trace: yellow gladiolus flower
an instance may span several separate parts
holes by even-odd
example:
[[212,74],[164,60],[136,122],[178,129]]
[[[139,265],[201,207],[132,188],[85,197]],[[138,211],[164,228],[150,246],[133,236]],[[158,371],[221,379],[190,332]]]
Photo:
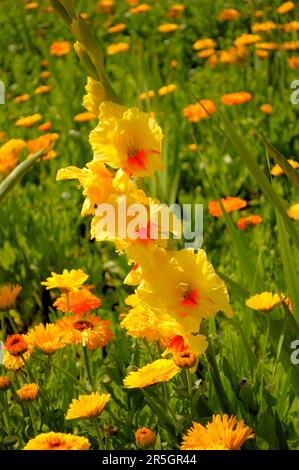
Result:
[[100,105],[106,98],[105,89],[101,83],[97,81],[90,77],[87,78],[87,83],[85,87],[86,93],[83,98],[83,105],[88,111],[96,116],[100,115],[99,114],[99,109]]

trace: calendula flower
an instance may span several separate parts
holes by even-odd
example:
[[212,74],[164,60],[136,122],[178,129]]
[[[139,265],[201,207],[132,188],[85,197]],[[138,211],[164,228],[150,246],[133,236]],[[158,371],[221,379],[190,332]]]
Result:
[[19,127],[30,127],[32,126],[42,119],[42,118],[41,114],[37,113],[29,116],[19,118],[15,123],[16,126]]
[[221,417],[220,415],[213,415],[212,422],[208,422],[205,427],[194,421],[193,426],[184,437],[181,446],[181,450],[239,450],[247,439],[252,439],[255,437],[250,427],[246,426],[242,420],[237,421],[236,417],[225,414]]
[[18,104],[28,101],[30,99],[30,95],[26,93],[26,94],[19,95],[17,96],[13,99],[14,103]]
[[231,9],[225,9],[220,12],[217,17],[220,21],[233,21],[239,19],[240,15],[240,13],[238,10],[230,8]]
[[[271,174],[274,176],[279,176],[283,174],[284,172],[280,165],[276,164],[275,164],[271,171]],[[291,159],[288,159],[288,163],[295,169],[299,168],[299,162],[295,161]]]
[[268,57],[269,55],[268,51],[264,50],[256,50],[255,53],[259,58],[264,59]]
[[[6,350],[4,354],[4,365],[6,369],[14,371],[17,371],[23,368],[25,364],[22,358],[23,357],[13,355],[11,354]],[[24,353],[23,358],[24,356],[25,361],[29,360],[32,352],[32,348],[29,344],[28,346],[28,350]]]
[[152,175],[154,171],[163,169],[163,164],[161,156],[161,147],[163,135],[161,130],[156,121],[147,114],[136,108],[127,108],[111,102],[103,102],[100,107],[99,124],[90,134],[90,141],[94,154],[95,160],[100,160],[115,168],[121,168],[136,177],[148,176]]
[[48,93],[50,91],[51,87],[47,85],[42,85],[38,87],[34,90],[34,93],[37,95]]
[[292,22],[285,23],[282,27],[285,32],[299,31],[299,21],[290,21]]
[[51,72],[47,70],[44,71],[43,70],[40,74],[40,77],[44,79],[46,79],[50,77],[51,76]]
[[81,313],[89,312],[94,309],[98,308],[101,304],[101,300],[90,292],[87,288],[83,288],[76,291],[70,292],[67,297],[67,293],[62,293],[62,295],[55,300],[53,306],[64,313],[68,312],[76,314]]
[[7,376],[0,376],[0,391],[5,391],[9,389],[11,385],[11,381],[9,377]]
[[265,21],[267,22],[259,23],[254,23],[251,27],[252,32],[255,33],[271,32],[273,30],[277,28],[277,25],[272,21]]
[[246,92],[235,92],[237,93],[232,93],[226,94],[221,97],[221,101],[223,104],[230,105],[235,105],[244,103],[249,101],[252,99],[252,95],[250,93]]
[[286,42],[282,44],[281,48],[285,50],[295,50],[299,48],[299,40],[295,41],[292,41]]
[[21,401],[34,401],[37,397],[39,392],[39,388],[38,384],[34,383],[30,384],[27,384],[23,385],[20,389],[16,390],[16,392],[19,397]]
[[164,86],[159,89],[158,92],[160,96],[165,96],[167,94],[171,93],[176,90],[176,85],[174,84],[170,84],[165,86]]
[[136,14],[143,13],[150,11],[151,9],[150,5],[146,4],[141,4],[137,6],[130,9],[130,13],[132,14]]
[[155,91],[154,90],[150,90],[147,92],[143,92],[139,94],[139,99],[142,100],[146,100],[147,98],[147,97],[151,99],[154,98],[155,95]]
[[281,14],[285,14],[289,12],[294,9],[295,5],[292,1],[288,1],[283,3],[278,7],[276,9],[277,13]]
[[79,113],[74,116],[74,121],[77,122],[88,122],[92,120],[96,119],[97,115],[91,112],[81,112],[83,113]]
[[55,432],[49,432],[47,433],[43,433],[30,440],[29,441],[24,448],[24,450],[49,450],[47,451],[56,450],[87,450],[91,447],[88,439],[70,434],[67,434]]
[[71,43],[67,41],[55,41],[57,42],[53,42],[50,47],[50,54],[57,57],[61,57],[68,54],[70,52],[71,48]]
[[66,419],[90,419],[95,418],[102,413],[106,405],[110,401],[111,395],[109,394],[100,394],[98,391],[89,395],[79,395],[79,399],[73,399],[71,403],[67,412]]
[[193,49],[197,50],[208,49],[214,49],[216,46],[217,45],[215,41],[209,38],[205,38],[207,39],[200,39],[196,41],[193,45]]
[[293,56],[288,58],[288,66],[292,69],[294,70],[295,69],[299,67],[299,56]]
[[183,368],[191,368],[195,365],[196,361],[196,354],[188,348],[180,352],[174,352],[172,356],[174,362],[178,367]]
[[237,222],[237,226],[240,230],[244,230],[248,228],[250,226],[255,226],[261,223],[262,221],[262,217],[258,215],[251,215],[249,216],[244,218],[240,218]]
[[204,99],[199,102],[195,104],[191,104],[187,106],[187,107],[183,109],[183,115],[191,122],[197,122],[203,119],[204,119],[208,118],[210,113],[212,113],[216,111],[216,106],[215,104],[212,100]]
[[66,341],[65,334],[54,324],[48,324],[44,325],[40,324],[30,329],[29,330],[27,336],[27,342],[33,346],[37,348],[47,355],[51,355],[55,353],[58,349],[62,348],[66,345]]
[[287,211],[289,217],[295,220],[299,220],[299,203],[298,203],[291,206],[290,207]]
[[118,24],[111,26],[107,30],[109,34],[119,33],[120,32],[124,31],[126,27],[125,23],[118,23]]
[[16,167],[21,150],[26,147],[26,143],[20,139],[11,139],[0,147],[0,174],[6,175],[12,171]]
[[89,276],[81,269],[72,269],[69,271],[66,269],[64,269],[62,274],[56,274],[55,272],[51,272],[51,277],[48,277],[46,281],[40,283],[45,286],[47,290],[57,288],[63,291],[71,291],[76,290],[82,286]]
[[178,29],[178,25],[174,23],[166,23],[158,26],[157,31],[163,33],[167,33],[172,32]]
[[213,49],[205,49],[197,53],[198,57],[202,58],[206,58],[212,56],[215,52],[215,50]]
[[43,123],[37,127],[37,130],[43,132],[50,130],[52,126],[52,123],[49,121],[47,121]]
[[271,104],[265,103],[266,104],[262,104],[259,108],[261,112],[267,115],[268,115],[272,114],[273,108]]
[[173,4],[175,5],[171,5],[168,10],[168,17],[173,18],[178,18],[184,10],[185,8],[186,7],[182,4]]
[[102,0],[97,3],[97,11],[100,13],[108,14],[112,14],[113,12],[114,2],[115,4],[114,0]]
[[26,4],[25,3],[24,8],[27,10],[33,10],[38,8],[39,4],[36,2],[30,2]]
[[135,435],[135,441],[136,445],[142,449],[147,449],[153,446],[156,440],[156,436],[155,433],[148,428],[147,427],[143,427],[136,430]]
[[255,46],[257,49],[268,50],[275,50],[279,48],[279,44],[275,42],[271,41],[273,42],[260,42],[255,44]]
[[13,356],[20,356],[27,352],[28,350],[28,345],[23,335],[18,334],[14,334],[9,337],[8,338],[5,343],[5,350],[10,354]]
[[0,311],[6,310],[13,306],[15,304],[16,300],[17,297],[22,289],[23,288],[19,285],[13,285],[9,284],[0,287]]
[[158,359],[152,363],[145,366],[135,371],[130,372],[123,382],[126,388],[144,388],[151,385],[162,382],[167,382],[177,374],[180,370],[174,363],[172,359]]
[[28,158],[29,158],[34,154],[39,151],[39,150],[44,149],[44,154],[42,158],[44,160],[49,160],[53,158],[57,155],[53,148],[57,139],[59,138],[59,134],[57,133],[48,133],[42,135],[38,138],[27,141],[27,147],[29,151],[29,153]]
[[113,337],[113,333],[110,327],[110,322],[107,320],[103,320],[96,316],[86,313],[79,313],[74,315],[68,316],[61,319],[56,322],[57,327],[65,334],[67,334],[68,342],[72,344],[80,344],[84,347],[87,347],[89,350],[93,350],[97,348],[102,348],[111,341]]
[[128,43],[124,42],[119,42],[121,43],[117,43],[109,45],[107,49],[107,54],[109,55],[113,55],[128,51],[130,46],[129,45]]
[[241,36],[237,37],[234,43],[237,46],[241,46],[253,44],[261,40],[261,37],[258,35],[243,33],[245,34],[241,34]]
[[[229,196],[225,198],[221,198],[222,205],[224,206],[224,210],[228,213],[232,212],[233,211],[239,210],[247,206],[247,201],[237,197],[231,197]],[[211,201],[208,205],[209,214],[215,217],[219,217],[222,216],[222,210],[218,201]]]
[[261,311],[265,312],[269,312],[270,311],[278,305],[282,303],[284,299],[284,297],[279,294],[273,294],[270,292],[265,292],[251,296],[249,299],[246,300],[246,305],[252,309]]

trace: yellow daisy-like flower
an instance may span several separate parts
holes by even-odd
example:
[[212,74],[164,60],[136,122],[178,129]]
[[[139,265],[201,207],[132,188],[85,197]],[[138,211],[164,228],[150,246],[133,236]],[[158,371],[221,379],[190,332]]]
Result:
[[40,324],[29,330],[26,339],[28,344],[30,344],[34,347],[36,347],[41,350],[44,354],[49,355],[55,353],[58,349],[62,348],[66,345],[67,341],[66,335],[54,324],[48,324],[44,325]]
[[75,122],[88,122],[92,120],[96,119],[97,115],[91,112],[83,112],[75,115],[73,119],[74,119]]
[[19,397],[21,401],[34,401],[37,397],[39,392],[39,388],[38,384],[34,383],[30,384],[27,384],[23,385],[20,389],[16,390],[16,392]]
[[176,366],[172,359],[158,359],[152,363],[145,366],[135,371],[130,372],[127,377],[124,378],[123,383],[126,388],[143,388],[157,383],[169,381],[172,378],[178,373],[180,372],[180,368]]
[[24,448],[24,450],[87,450],[90,448],[90,444],[88,440],[84,437],[77,436],[70,434],[61,433],[53,432],[43,433],[37,436],[29,441]]
[[90,142],[94,152],[94,158],[103,162],[115,168],[121,168],[136,177],[151,176],[155,170],[163,170],[163,164],[161,156],[162,131],[155,120],[145,113],[136,108],[129,108],[110,102],[103,102],[100,107],[100,121],[97,127],[90,133]]
[[162,24],[157,28],[158,32],[165,33],[173,32],[174,31],[178,29],[178,25],[174,23],[164,23],[166,24]]
[[160,96],[165,96],[167,94],[171,93],[176,90],[176,85],[174,84],[170,84],[165,86],[164,86],[159,89],[158,92]]
[[34,125],[36,123],[41,120],[42,117],[41,114],[37,113],[29,116],[19,118],[15,123],[16,126],[19,127],[30,127]]
[[66,419],[91,419],[96,417],[104,411],[105,406],[109,401],[112,395],[108,394],[100,394],[98,391],[89,395],[80,395],[78,399],[73,399],[71,403],[67,412]]
[[106,100],[106,95],[104,86],[99,82],[90,77],[87,78],[87,83],[85,87],[86,93],[83,98],[83,106],[90,112],[97,116],[99,115],[99,108],[101,103]]
[[281,14],[285,14],[294,9],[295,8],[295,4],[291,1],[288,1],[283,3],[276,9],[277,13]]
[[72,291],[80,288],[89,276],[81,269],[73,269],[70,271],[64,269],[62,274],[56,274],[55,272],[51,272],[51,277],[48,277],[46,281],[40,283],[45,286],[47,290],[57,288],[64,291]]
[[207,423],[205,427],[196,422],[193,423],[193,427],[185,435],[181,446],[181,450],[239,450],[247,439],[252,439],[255,437],[252,431],[252,429],[244,424],[243,420],[237,421],[236,417],[225,414],[222,418],[220,415],[214,415],[211,422]]
[[287,211],[289,217],[295,220],[299,220],[299,203],[298,203],[291,206],[290,207]]
[[[4,365],[6,369],[16,371],[24,367],[24,363],[21,356],[15,356],[11,354],[6,350],[5,349],[4,358]],[[23,355],[25,362],[29,360],[33,349],[31,345],[28,345],[28,349]]]
[[0,310],[4,310],[9,309],[13,304],[14,306],[17,297],[22,289],[23,288],[19,285],[15,285],[15,286],[9,284],[1,287],[0,288]]
[[246,305],[252,309],[261,311],[266,312],[270,311],[275,307],[280,304],[281,304],[284,299],[283,295],[277,294],[273,294],[270,292],[262,292],[264,293],[257,294],[253,296],[246,300]]
[[108,46],[107,50],[107,54],[110,55],[114,55],[119,54],[119,53],[128,51],[130,46],[129,45],[128,43],[124,42],[119,42],[121,43],[112,44]]

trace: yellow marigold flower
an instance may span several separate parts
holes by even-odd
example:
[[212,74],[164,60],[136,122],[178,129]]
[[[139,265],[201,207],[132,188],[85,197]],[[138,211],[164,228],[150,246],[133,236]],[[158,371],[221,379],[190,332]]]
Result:
[[16,126],[19,127],[30,127],[37,123],[37,122],[41,120],[42,117],[41,114],[37,113],[29,116],[19,118],[15,123]]
[[279,45],[275,42],[263,42],[261,43],[256,43],[255,46],[257,49],[268,50],[273,50],[278,49]]
[[56,274],[55,272],[51,272],[51,277],[48,277],[46,281],[40,283],[45,286],[47,290],[57,288],[63,291],[72,291],[77,289],[81,287],[88,278],[89,276],[81,269],[72,269],[69,271],[66,269],[64,269],[62,274]]
[[0,311],[6,310],[8,309],[15,304],[17,296],[18,296],[22,289],[23,288],[19,285],[12,285],[8,284],[1,287],[0,288]]
[[295,5],[292,1],[288,1],[283,3],[276,9],[277,13],[282,14],[288,13],[290,11],[294,9]]
[[216,46],[217,45],[215,41],[211,39],[207,38],[208,39],[200,39],[196,41],[193,45],[193,49],[197,50],[208,49],[214,49]]
[[163,136],[162,131],[154,119],[150,118],[148,114],[143,112],[136,108],[129,108],[110,102],[103,102],[100,107],[100,121],[98,125],[90,134],[90,141],[94,154],[94,158],[103,162],[115,168],[121,168],[136,177],[151,176],[154,171],[164,169],[161,154],[161,145]]
[[91,419],[96,417],[102,413],[106,405],[109,401],[112,396],[109,394],[100,394],[98,391],[89,395],[79,395],[79,399],[73,399],[71,403],[67,412],[66,419]]
[[53,42],[50,47],[50,54],[57,57],[61,57],[69,53],[71,49],[71,43],[67,41],[55,41],[57,42]]
[[90,77],[87,78],[87,83],[85,87],[86,93],[83,98],[83,106],[90,112],[97,116],[99,115],[99,109],[100,105],[106,98],[105,89],[101,83],[97,81]]
[[53,306],[64,313],[68,312],[76,314],[79,313],[84,313],[97,308],[101,305],[101,300],[90,292],[87,288],[83,288],[76,291],[71,292],[67,295],[68,294],[64,293],[58,298],[54,302]]
[[58,349],[63,348],[66,344],[66,336],[61,329],[54,324],[48,324],[44,325],[40,324],[30,329],[29,330],[27,336],[27,342],[34,347],[36,347],[42,351],[45,355],[51,355],[55,353]]
[[168,10],[168,17],[173,18],[178,18],[184,10],[185,8],[185,6],[181,4],[173,4],[175,5],[171,5]]
[[[276,164],[275,164],[271,171],[271,174],[274,176],[279,176],[283,174],[284,172],[280,165]],[[295,161],[291,159],[288,159],[288,163],[295,169],[299,168],[299,162]]]
[[264,14],[263,10],[256,10],[254,13],[254,14],[256,18],[260,18],[264,16]]
[[11,385],[11,381],[9,377],[7,376],[0,376],[0,391],[5,391],[9,389]]
[[84,347],[86,347],[90,350],[93,350],[97,348],[102,348],[111,341],[114,335],[111,329],[109,320],[103,320],[97,316],[82,312],[74,315],[64,317],[55,323],[60,330],[67,338],[68,343],[75,344],[80,344]]
[[287,211],[289,217],[295,220],[299,220],[299,203],[298,203],[291,206],[290,207]]
[[18,104],[21,103],[28,101],[30,99],[30,95],[28,94],[24,94],[17,96],[13,99],[14,103]]
[[192,143],[188,145],[188,150],[192,152],[196,152],[198,147],[197,144],[193,143]]
[[264,50],[256,50],[255,53],[256,55],[262,59],[263,59],[267,58],[269,54],[268,51]]
[[52,128],[52,123],[49,121],[47,121],[43,123],[37,127],[37,130],[42,132],[47,131]]
[[295,50],[299,48],[299,40],[295,41],[292,41],[283,43],[283,45],[281,47],[282,49],[287,50]]
[[40,77],[44,79],[49,78],[51,76],[51,72],[47,70],[45,70],[46,71],[43,71],[40,73]]
[[299,21],[290,21],[292,22],[285,23],[282,27],[285,32],[299,31]]
[[21,401],[34,401],[37,397],[39,392],[39,388],[38,384],[34,383],[30,384],[27,384],[23,385],[20,389],[16,390],[16,392],[19,397]]
[[43,433],[30,440],[29,441],[24,448],[24,450],[50,450],[87,450],[91,447],[88,439],[70,434],[67,434],[55,432],[50,432],[48,433]]
[[44,149],[44,154],[42,158],[44,160],[49,160],[53,158],[57,155],[56,152],[53,151],[53,147],[56,141],[59,137],[59,133],[47,133],[35,139],[27,141],[27,147],[30,153],[29,152],[28,158],[32,156],[35,153],[42,149]]
[[74,116],[74,121],[77,122],[88,122],[92,120],[96,119],[97,115],[91,112],[81,112],[83,113],[79,113]]
[[130,9],[130,13],[133,14],[143,13],[147,12],[151,10],[151,6],[150,6],[147,4],[141,4],[137,6]]
[[36,2],[32,2],[25,4],[24,8],[27,10],[33,10],[38,8],[39,4]]
[[268,32],[273,30],[277,28],[277,25],[272,21],[265,21],[267,22],[259,23],[254,23],[251,27],[252,32],[255,33],[259,33]]
[[234,44],[237,46],[241,46],[253,44],[261,40],[261,37],[258,35],[243,33],[245,34],[243,34],[235,39]]
[[165,86],[164,86],[159,89],[158,92],[160,96],[165,96],[167,94],[171,93],[176,90],[176,85],[174,84],[170,84]]
[[212,422],[208,422],[205,427],[194,421],[193,426],[184,437],[181,446],[181,450],[239,450],[247,439],[252,439],[255,437],[250,427],[246,426],[242,420],[237,421],[236,417],[225,414],[221,417],[220,415],[213,415]]
[[42,85],[38,87],[34,90],[35,95],[36,94],[37,95],[44,94],[49,92],[51,88],[49,85]]
[[147,449],[153,446],[156,440],[156,437],[155,433],[148,428],[144,427],[138,429],[135,433],[135,441],[136,445],[142,449]]
[[163,33],[167,33],[172,32],[178,29],[178,25],[174,23],[166,23],[158,26],[157,31]]
[[117,43],[109,45],[107,49],[107,54],[110,55],[114,55],[119,53],[124,52],[129,50],[129,44],[125,42],[119,42],[121,43]]
[[246,305],[250,308],[254,310],[260,310],[258,311],[268,312],[278,305],[281,304],[284,299],[283,295],[277,294],[273,294],[270,292],[265,292],[251,296],[249,299],[246,300]]
[[[21,357],[19,356],[15,356],[11,354],[7,351],[5,351],[4,356],[4,365],[6,369],[10,370],[17,371],[23,368],[24,367],[24,363]],[[32,352],[32,348],[29,344],[28,350],[24,353],[23,357],[24,357],[26,361],[29,360]]]
[[221,102],[226,105],[235,105],[244,103],[249,101],[252,99],[252,95],[250,93],[246,92],[234,92],[236,93],[231,93],[223,95],[221,98]]
[[109,35],[110,34],[118,33],[124,31],[126,27],[125,23],[119,23],[113,26],[110,26],[107,31],[108,31]]
[[151,385],[162,382],[167,382],[177,374],[180,370],[174,363],[172,359],[158,359],[152,363],[145,366],[135,371],[130,372],[127,377],[124,378],[123,383],[126,388],[144,388]]
[[234,9],[224,9],[218,14],[217,18],[221,21],[228,21],[235,20],[239,19],[240,15],[240,13],[238,10]]
[[198,57],[202,58],[206,58],[212,56],[215,52],[215,50],[213,49],[205,49],[197,53]]

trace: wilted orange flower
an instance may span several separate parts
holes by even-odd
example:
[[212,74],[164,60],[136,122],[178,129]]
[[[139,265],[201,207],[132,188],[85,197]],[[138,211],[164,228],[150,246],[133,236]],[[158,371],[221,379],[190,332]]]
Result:
[[45,450],[49,451],[66,450],[87,450],[91,447],[88,439],[70,434],[59,433],[53,432],[43,433],[30,440],[29,441],[24,448],[24,450]]
[[174,352],[172,355],[173,360],[176,365],[181,368],[190,368],[194,366],[196,362],[196,354],[188,348],[180,352]]
[[89,276],[81,269],[72,269],[69,271],[66,269],[64,269],[62,274],[56,274],[55,272],[51,272],[51,277],[48,277],[46,281],[40,283],[45,286],[47,290],[57,288],[63,291],[71,291],[76,290],[82,286]]
[[232,9],[225,9],[220,12],[217,17],[220,21],[225,21],[236,20],[240,17],[240,13],[238,10],[234,9],[230,8]]
[[236,417],[225,414],[221,417],[220,415],[213,415],[212,422],[208,422],[205,427],[194,421],[193,426],[184,437],[180,448],[183,450],[239,450],[247,439],[251,439],[255,437],[251,429],[244,424],[243,420],[237,421]]
[[288,62],[288,66],[292,69],[297,69],[295,68],[299,67],[299,56],[291,56],[293,57],[289,57],[287,61]]
[[299,29],[299,21],[292,21],[287,23],[286,23],[283,25],[282,26],[283,30],[286,32],[298,31]]
[[277,28],[277,25],[272,21],[265,21],[267,22],[259,23],[254,23],[251,27],[251,29],[253,33],[268,32],[273,30]]
[[[236,210],[239,210],[247,206],[247,202],[244,200],[237,197],[227,197],[225,198],[221,198],[221,201],[224,207],[225,211],[229,213]],[[218,201],[211,201],[208,206],[209,212],[212,216],[216,217],[220,217],[222,214],[222,210]]]
[[54,56],[59,57],[63,56],[69,53],[71,49],[71,43],[67,41],[55,41],[57,42],[53,42],[50,47],[50,54]]
[[24,117],[19,118],[15,123],[16,126],[19,127],[30,127],[34,125],[36,123],[42,118],[41,114],[37,113],[35,114]]
[[5,350],[9,352],[12,356],[19,356],[24,354],[24,353],[28,351],[28,345],[23,335],[18,334],[14,334],[9,337],[8,338],[5,343]]
[[30,95],[26,93],[27,94],[24,94],[17,96],[13,99],[14,103],[18,104],[21,103],[28,101],[30,99]]
[[[274,176],[279,176],[283,174],[284,172],[280,165],[276,164],[275,164],[271,171],[271,174]],[[295,161],[291,159],[288,159],[288,163],[295,169],[299,168],[299,162]]]
[[59,297],[54,302],[53,306],[64,313],[68,312],[76,314],[81,313],[89,312],[94,309],[98,308],[101,304],[101,300],[90,292],[87,288],[83,288],[73,292],[70,292],[68,296],[64,293]]
[[183,4],[174,4],[169,7],[168,13],[168,17],[173,18],[178,18],[184,10],[185,8]]
[[137,6],[130,9],[130,13],[133,14],[135,14],[147,12],[151,9],[150,5],[146,4],[141,4]]
[[144,427],[138,429],[135,433],[135,441],[137,446],[143,449],[147,449],[154,445],[155,441],[156,441],[156,437],[155,433],[148,428]]
[[9,377],[7,376],[0,376],[0,391],[5,391],[9,389],[11,385],[11,381]]
[[170,84],[165,86],[164,86],[159,89],[158,92],[160,96],[165,96],[167,94],[171,93],[176,90],[176,85],[174,84]]
[[258,35],[256,35],[244,33],[245,34],[243,34],[235,39],[234,44],[237,46],[241,46],[253,44],[261,40],[261,37]]
[[117,43],[109,45],[107,49],[107,54],[110,55],[114,55],[119,53],[124,52],[129,50],[129,44],[125,42],[119,42],[121,43]]
[[259,49],[255,51],[255,54],[262,59],[263,59],[267,58],[269,54],[268,51],[264,50],[261,50]]
[[232,93],[226,94],[221,97],[221,102],[226,105],[235,105],[244,103],[249,101],[252,99],[252,95],[250,93],[246,92],[235,92],[237,93]]
[[44,154],[42,158],[45,160],[48,160],[54,158],[57,154],[53,151],[53,147],[55,143],[55,141],[59,138],[59,134],[57,133],[48,133],[42,135],[35,139],[27,141],[27,147],[30,153],[29,152],[28,158],[32,156],[35,153],[42,149],[44,149]]
[[178,29],[178,25],[174,23],[166,23],[158,26],[157,30],[162,33],[167,33],[172,32]]
[[284,298],[282,295],[278,294],[273,294],[270,292],[265,292],[251,296],[249,299],[246,300],[246,305],[252,309],[261,311],[265,312],[269,312],[270,311],[275,307],[283,302]]
[[68,335],[68,341],[73,344],[80,344],[84,347],[86,347],[90,350],[93,350],[97,348],[102,348],[111,341],[114,335],[110,327],[110,322],[107,320],[101,320],[98,316],[87,313],[78,313],[78,314],[67,316],[57,321],[56,324],[60,329]]
[[237,226],[240,230],[244,230],[249,226],[255,226],[261,223],[262,221],[262,217],[258,215],[251,215],[249,216],[244,218],[240,218],[237,222]]
[[217,45],[215,41],[211,39],[207,38],[205,39],[200,39],[196,41],[193,45],[193,49],[197,50],[208,49],[214,49],[216,46]]
[[49,121],[46,122],[38,126],[37,129],[38,131],[42,131],[43,132],[48,130],[52,127],[52,123]]
[[27,343],[39,349],[43,353],[47,355],[51,355],[55,353],[59,349],[63,348],[66,344],[67,340],[66,335],[54,324],[48,324],[44,325],[40,324],[30,329],[29,330],[27,336]]
[[110,34],[118,33],[124,31],[126,27],[125,23],[119,23],[113,26],[110,26],[107,31],[108,31],[109,35]]
[[283,3],[276,9],[277,13],[282,14],[288,13],[290,11],[294,9],[295,5],[292,1],[288,1]]
[[183,115],[188,118],[189,122],[197,122],[201,120],[209,117],[209,113],[212,113],[216,111],[216,106],[215,104],[212,100],[204,99],[199,102],[194,104],[191,104],[187,106],[187,107],[183,109]]
[[15,304],[16,299],[22,289],[23,288],[19,285],[13,285],[10,284],[0,287],[0,311],[6,310],[8,309]]
[[42,85],[38,87],[34,90],[35,95],[36,94],[37,95],[44,94],[49,92],[51,88],[49,85]]
[[39,392],[39,388],[38,384],[34,383],[30,384],[27,384],[23,385],[20,389],[16,390],[17,395],[19,396],[20,400],[25,401],[33,401],[36,399]]
[[91,112],[83,112],[74,116],[74,121],[77,122],[88,122],[92,120],[96,119],[97,116]]
[[91,419],[95,418],[100,414],[101,414],[112,395],[106,393],[102,394],[96,392],[89,395],[79,395],[79,399],[73,399],[71,403],[67,412],[66,419]]

